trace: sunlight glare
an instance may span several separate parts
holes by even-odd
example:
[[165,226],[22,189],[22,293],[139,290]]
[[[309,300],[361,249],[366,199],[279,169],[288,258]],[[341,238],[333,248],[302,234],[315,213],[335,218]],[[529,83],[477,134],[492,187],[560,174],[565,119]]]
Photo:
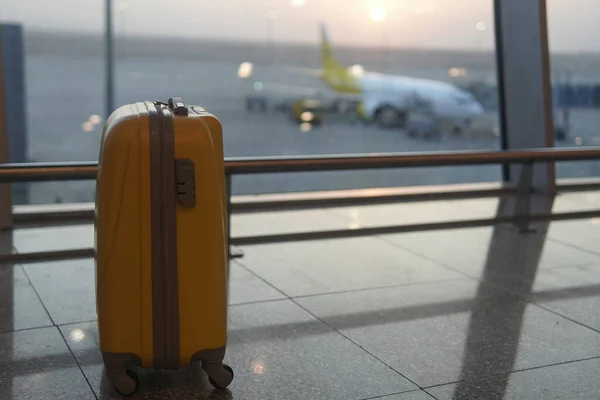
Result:
[[96,125],[103,121],[99,114],[94,114],[89,117],[89,122],[90,122],[94,125]]
[[308,122],[302,122],[304,123],[300,124],[299,128],[301,132],[306,133],[310,132],[312,129],[312,124]]
[[449,69],[448,74],[451,77],[462,77],[467,76],[467,72],[466,68],[460,68],[454,67]]
[[74,341],[79,342],[83,340],[85,338],[85,334],[83,330],[79,329],[73,329],[70,334],[70,338]]
[[313,113],[309,111],[306,111],[302,113],[300,117],[303,122],[309,122],[314,120],[314,115]]
[[372,20],[376,22],[380,22],[384,20],[386,15],[386,10],[382,7],[373,7],[370,11],[370,16]]
[[259,375],[260,375],[264,374],[265,370],[265,367],[263,363],[258,361],[253,361],[251,365],[253,373]]
[[253,69],[253,64],[249,62],[244,62],[242,63],[241,63],[238,69],[238,77],[242,79],[246,79],[250,77],[252,75]]
[[362,65],[356,64],[354,65],[352,65],[349,69],[349,71],[351,75],[356,77],[360,77],[364,76],[364,69]]
[[92,132],[94,129],[94,124],[89,121],[87,121],[82,124],[82,130],[85,132]]

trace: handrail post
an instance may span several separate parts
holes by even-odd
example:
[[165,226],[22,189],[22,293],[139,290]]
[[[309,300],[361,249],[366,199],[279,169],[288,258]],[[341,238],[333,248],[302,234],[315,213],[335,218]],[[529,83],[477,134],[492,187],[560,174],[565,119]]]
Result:
[[227,233],[228,256],[228,260],[235,258],[241,258],[244,254],[242,250],[230,244],[231,242],[231,225],[232,203],[232,176],[230,173],[226,173],[225,178],[226,187],[226,191],[227,219],[226,218],[227,223],[226,227]]
[[104,0],[105,12],[104,28],[105,28],[105,74],[105,119],[107,119],[114,110],[114,62],[113,29],[113,0]]
[[[500,95],[501,120],[503,140],[503,150],[554,147],[554,132],[548,39],[546,0],[494,0],[496,16],[496,46],[498,65],[498,76]],[[533,179],[533,186],[535,190],[551,196],[556,190],[554,161],[535,164]],[[511,164],[509,181],[515,184],[519,181],[519,165]]]
[[227,285],[229,288],[230,270],[231,258],[236,258],[243,257],[243,252],[235,247],[231,244],[231,225],[232,203],[232,177],[230,173],[226,173],[225,176],[226,214],[226,234],[227,256]]
[[[7,97],[4,81],[4,61],[2,43],[2,33],[0,29],[0,163],[5,163],[9,162],[9,147],[6,105]],[[12,198],[11,183],[0,184],[0,231],[12,230],[13,226],[12,203]]]
[[521,233],[532,233],[536,230],[530,227],[531,205],[531,197],[533,186],[533,162],[525,162],[521,167],[517,189],[514,215],[515,221],[515,225]]

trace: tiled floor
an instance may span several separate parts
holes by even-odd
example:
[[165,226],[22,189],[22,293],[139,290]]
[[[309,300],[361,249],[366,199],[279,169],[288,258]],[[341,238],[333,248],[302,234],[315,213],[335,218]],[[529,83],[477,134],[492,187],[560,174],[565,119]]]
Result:
[[[156,399],[335,400],[558,399],[600,399],[600,226],[595,221],[585,220],[538,225],[536,233],[520,234],[510,226],[401,234],[376,237],[252,246],[232,265],[227,362],[235,369],[235,378],[228,390],[214,392],[197,366],[179,371],[143,371],[139,398]],[[106,378],[98,349],[93,259],[0,267],[0,399],[119,399]],[[357,207],[341,209],[237,216],[233,219],[234,236],[406,223],[493,216],[498,204],[494,199],[466,202],[438,202],[379,207]],[[17,231],[8,247],[20,252],[93,246],[93,229],[89,226]],[[584,209],[600,205],[599,197],[571,195],[562,197],[554,205],[555,210]]]

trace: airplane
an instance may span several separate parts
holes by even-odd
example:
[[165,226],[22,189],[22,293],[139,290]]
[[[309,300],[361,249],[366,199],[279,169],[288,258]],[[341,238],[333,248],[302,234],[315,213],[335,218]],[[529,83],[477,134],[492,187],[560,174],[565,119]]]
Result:
[[461,132],[470,125],[473,119],[485,112],[482,104],[469,92],[447,82],[405,76],[393,75],[361,71],[357,73],[343,65],[335,56],[325,26],[322,22],[320,44],[322,69],[320,73],[325,84],[338,93],[350,95],[359,95],[361,99],[360,113],[364,118],[375,121],[380,127],[387,128],[398,126],[405,126],[411,111],[428,113],[439,119],[451,121],[455,132]]
[[[321,69],[284,65],[284,68],[294,73],[321,79],[329,93],[320,89],[270,83],[266,82],[253,82],[251,93],[247,97],[248,103],[260,103],[260,109],[266,109],[266,95],[274,96],[278,93],[283,96],[310,97],[338,104],[340,109],[347,109],[347,104],[358,104],[358,114],[363,120],[374,121],[380,128],[406,127],[411,115],[429,116],[440,121],[448,122],[454,133],[460,133],[469,127],[475,118],[484,113],[484,108],[472,93],[447,82],[406,76],[367,72],[356,66],[347,68],[335,56],[328,35],[325,24],[321,23],[320,37]],[[246,80],[252,75],[251,68],[244,76]],[[247,63],[241,64],[240,69],[248,68]]]

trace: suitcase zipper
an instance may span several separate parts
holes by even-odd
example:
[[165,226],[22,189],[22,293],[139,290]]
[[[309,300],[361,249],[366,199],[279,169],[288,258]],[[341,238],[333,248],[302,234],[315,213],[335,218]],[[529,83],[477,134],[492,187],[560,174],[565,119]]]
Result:
[[153,106],[157,113],[150,112],[151,201],[152,223],[151,229],[152,243],[152,282],[153,304],[153,336],[154,368],[162,368],[175,369],[179,367],[179,318],[176,223],[176,195],[174,141],[174,128],[173,113],[160,102],[155,102]]

